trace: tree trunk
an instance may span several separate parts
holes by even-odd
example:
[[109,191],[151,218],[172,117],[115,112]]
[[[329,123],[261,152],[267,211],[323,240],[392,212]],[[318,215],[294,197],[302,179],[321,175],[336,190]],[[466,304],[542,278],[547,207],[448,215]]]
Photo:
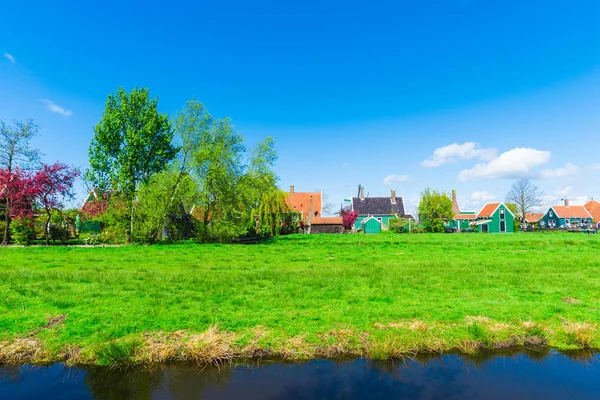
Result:
[[8,245],[9,243],[9,229],[11,220],[10,217],[10,200],[6,198],[6,204],[5,213],[6,213],[5,217],[5,221],[4,234],[2,244],[4,245]]
[[126,236],[126,243],[131,245],[133,232],[134,218],[134,209],[133,200],[130,207],[130,222],[129,226],[128,233]]
[[45,225],[45,232],[46,242],[46,246],[49,246],[50,236],[49,226],[51,218],[51,215],[50,210],[46,209],[47,215],[47,219]]

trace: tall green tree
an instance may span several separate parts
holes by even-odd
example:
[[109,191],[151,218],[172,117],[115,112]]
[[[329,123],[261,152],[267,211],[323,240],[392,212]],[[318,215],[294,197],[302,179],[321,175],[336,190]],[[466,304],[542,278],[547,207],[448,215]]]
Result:
[[444,232],[444,224],[452,219],[454,215],[452,208],[452,202],[448,196],[440,192],[426,188],[421,194],[421,200],[418,209],[419,220],[427,232]]
[[135,196],[140,184],[147,183],[154,174],[163,171],[176,156],[177,150],[172,143],[173,133],[168,115],[158,112],[158,98],[150,99],[148,88],[134,89],[129,93],[120,87],[115,94],[109,94],[101,121],[94,128],[94,137],[89,149],[90,169],[85,176],[99,189],[112,189],[120,192],[129,210],[129,224],[126,235],[128,243],[133,238]]
[[[28,169],[35,166],[40,157],[40,152],[30,144],[31,139],[37,135],[38,128],[31,119],[19,121],[20,120],[14,120],[11,126],[0,120],[0,170],[5,170],[9,175],[13,173],[17,167],[24,169]],[[11,219],[11,206],[10,199],[7,197],[4,202],[4,228],[2,244],[8,245]],[[3,188],[0,188],[1,193]]]

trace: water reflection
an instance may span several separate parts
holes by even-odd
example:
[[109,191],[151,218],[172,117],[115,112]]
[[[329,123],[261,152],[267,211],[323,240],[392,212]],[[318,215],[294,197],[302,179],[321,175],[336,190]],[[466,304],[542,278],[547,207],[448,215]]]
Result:
[[22,367],[6,366],[0,368],[0,399],[183,399],[273,399],[277,398],[296,399],[396,398],[455,399],[484,398],[498,399],[555,398],[597,398],[600,387],[600,362],[592,352],[561,353],[532,351],[525,353],[485,353],[472,357],[449,355],[435,357],[419,356],[414,359],[377,362],[362,359],[341,361],[318,360],[299,364],[272,363],[251,364],[205,368],[189,365],[176,365],[158,369],[139,368],[124,371],[101,367],[83,368],[68,368],[60,364],[43,367]]

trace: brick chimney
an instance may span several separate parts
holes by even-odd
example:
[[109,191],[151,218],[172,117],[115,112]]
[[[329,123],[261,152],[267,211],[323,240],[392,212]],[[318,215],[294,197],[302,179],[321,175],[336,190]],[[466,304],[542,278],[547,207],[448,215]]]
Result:
[[396,191],[397,190],[393,189],[391,191],[391,204],[396,204]]
[[455,216],[460,215],[461,213],[460,208],[457,201],[457,194],[455,189],[453,189],[451,199],[452,197],[452,209]]
[[570,204],[568,199],[564,199],[564,204],[567,208],[568,206],[569,208]]
[[361,186],[360,189],[359,195],[361,200],[364,200],[365,197],[364,192],[364,187]]
[[309,224],[312,219],[314,215],[313,198],[314,197],[310,196],[308,212],[307,213],[306,220]]
[[290,187],[290,194],[293,194],[295,192],[295,188],[292,184]]

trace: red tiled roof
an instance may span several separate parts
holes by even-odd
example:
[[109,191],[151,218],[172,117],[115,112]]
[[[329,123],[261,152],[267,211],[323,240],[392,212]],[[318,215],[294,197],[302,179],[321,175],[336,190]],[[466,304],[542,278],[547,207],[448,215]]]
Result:
[[552,208],[556,214],[560,218],[591,218],[590,214],[584,206],[552,206]]
[[321,225],[341,225],[343,224],[342,219],[342,217],[316,217],[311,220],[311,224],[314,225],[316,224]]
[[530,223],[536,223],[546,214],[532,213],[529,213],[525,214],[525,221],[526,221]]
[[593,200],[592,200],[587,203],[584,206],[591,215],[594,221],[599,222],[600,222],[600,202]]
[[454,218],[453,216],[453,220],[473,220],[477,218],[477,215],[473,214],[461,214],[460,215],[456,215]]
[[290,211],[295,212],[301,212],[303,220],[307,218],[309,210],[311,196],[313,201],[312,208],[313,213],[312,218],[318,217],[321,215],[322,203],[322,197],[321,192],[295,192],[293,193],[288,193],[287,199],[287,203],[290,208]]
[[477,214],[477,218],[486,217],[491,217],[500,204],[501,203],[490,203],[485,205],[481,211]]

